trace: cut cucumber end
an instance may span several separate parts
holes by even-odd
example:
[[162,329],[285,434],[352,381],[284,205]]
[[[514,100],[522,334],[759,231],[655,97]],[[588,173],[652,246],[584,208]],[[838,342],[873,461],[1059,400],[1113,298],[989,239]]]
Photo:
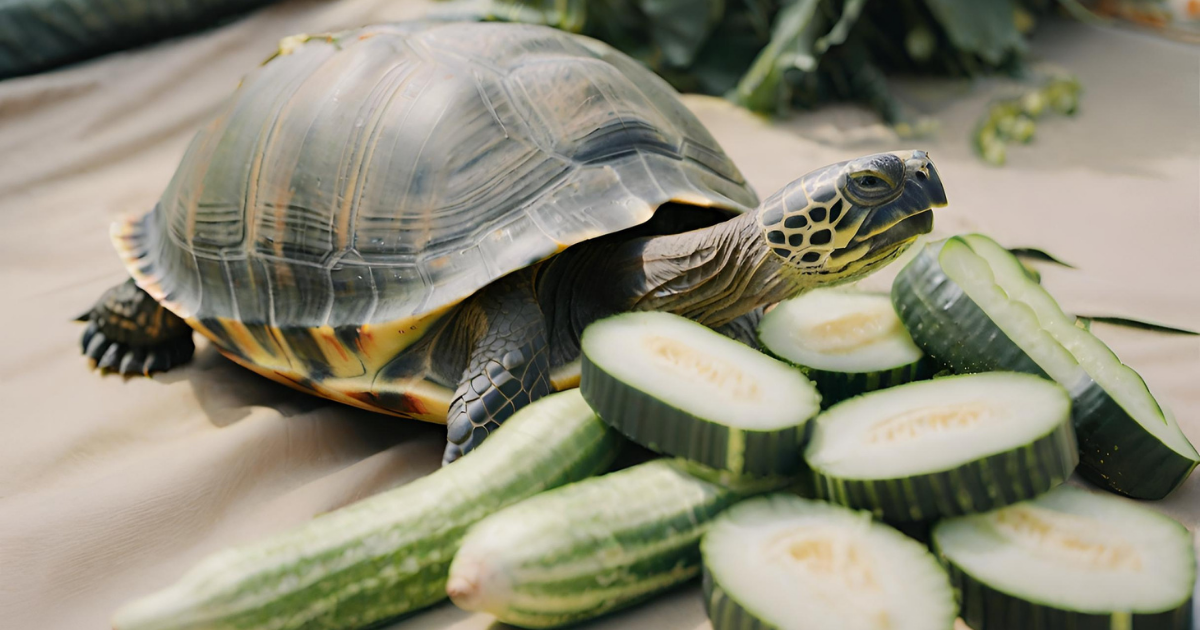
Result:
[[898,275],[891,294],[897,312],[917,343],[938,360],[959,373],[1007,369],[1045,376],[1063,385],[1072,394],[1074,422],[1080,445],[1080,473],[1116,492],[1143,499],[1162,498],[1185,480],[1200,458],[1171,416],[1162,410],[1139,375],[1121,363],[1106,345],[1064,313],[1043,287],[1029,280],[1017,259],[989,238],[972,234],[930,244]]
[[944,520],[933,529],[933,545],[962,595],[962,616],[975,630],[992,630],[1012,627],[1013,620],[1021,620],[1021,627],[1133,628],[1153,630],[1184,630],[1190,627],[1192,595],[1196,577],[1195,555],[1189,531],[1170,518],[1127,501],[1063,485],[1035,499],[991,512]]
[[888,296],[881,294],[848,292],[843,290],[821,289],[780,303],[764,316],[758,331],[760,345],[773,356],[801,368],[816,384],[826,407],[859,394],[930,377],[935,371],[935,363],[916,345],[896,314]]
[[689,459],[712,468],[759,476],[792,474],[802,465],[799,450],[807,438],[807,421],[819,411],[820,397],[814,385],[799,371],[683,317],[659,312],[638,312],[619,315],[595,322],[585,330],[581,342],[583,358],[581,392],[602,419],[631,439],[652,450]]
[[892,521],[914,521],[983,511],[1031,498],[1065,481],[1077,464],[1077,448],[1070,419],[1070,398],[1060,386],[1042,378],[1016,373],[991,373],[941,378],[870,393],[836,405],[817,417],[805,457],[814,474],[818,496],[837,503],[869,511]]
[[956,613],[954,598],[947,575],[925,547],[884,524],[873,521],[867,513],[779,494],[741,502],[716,519],[702,541],[706,604],[714,630],[741,630],[745,628],[774,628],[782,630],[865,630],[884,627],[896,630],[951,630]]

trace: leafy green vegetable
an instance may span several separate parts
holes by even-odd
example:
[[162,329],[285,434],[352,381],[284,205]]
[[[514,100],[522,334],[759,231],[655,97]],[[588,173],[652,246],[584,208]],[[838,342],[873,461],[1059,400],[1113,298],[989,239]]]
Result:
[[[1026,47],[1024,36],[1036,25],[1036,17],[1056,8],[1058,0],[839,0],[447,0],[445,16],[459,19],[504,20],[545,24],[595,37],[642,61],[680,90],[722,95],[754,111],[773,114],[814,107],[830,101],[857,101],[871,107],[903,137],[923,134],[935,126],[905,110],[892,96],[886,77],[897,73],[965,77],[997,72],[1021,75]],[[1020,103],[1001,110],[975,136],[982,157],[997,164],[1004,162],[1007,141],[1031,141],[1036,117],[1049,106],[1061,112],[1073,109],[1078,90],[1045,94],[1032,113]]]
[[1026,259],[1050,263],[1073,269],[1075,269],[1075,266],[1064,261],[1041,249],[1030,247],[1014,247],[1007,250],[1020,259]]
[[1193,336],[1200,336],[1200,332],[1188,329],[1176,327],[1164,324],[1123,317],[1109,316],[1078,315],[1078,320],[1084,322],[1084,328],[1090,330],[1091,324],[1095,322],[1150,331]]
[[1009,54],[1024,52],[1025,43],[1016,25],[1015,16],[1016,6],[1012,0],[990,0],[983,2],[976,0],[923,0],[943,27],[952,44],[959,50],[976,54],[990,64],[1000,65]]

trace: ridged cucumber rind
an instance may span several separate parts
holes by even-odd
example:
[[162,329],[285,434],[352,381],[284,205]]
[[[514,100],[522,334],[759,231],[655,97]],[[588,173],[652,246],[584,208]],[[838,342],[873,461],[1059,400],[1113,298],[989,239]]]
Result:
[[702,575],[702,589],[708,617],[712,626],[713,630],[778,630],[778,627],[768,623],[757,617],[745,608],[724,589],[707,565],[704,565]]
[[939,553],[939,558],[947,569],[954,589],[960,600],[960,615],[972,630],[1007,630],[1015,628],[1044,628],[1049,629],[1070,628],[1074,630],[1192,630],[1192,600],[1173,610],[1157,613],[1113,613],[1105,615],[1070,611],[1029,601],[1003,593],[976,579]]
[[[584,333],[580,389],[584,398],[604,421],[631,440],[656,452],[687,459],[705,466],[739,475],[766,477],[793,475],[803,468],[801,449],[808,439],[811,417],[799,418],[796,424],[773,430],[760,430],[734,427],[709,418],[701,417],[677,407],[642,389],[642,384],[628,382],[595,362],[589,352],[589,330]],[[795,397],[797,404],[816,403],[820,398],[814,385],[797,372]],[[771,358],[755,353],[762,360],[776,362]],[[648,314],[636,313],[616,317],[630,317]],[[689,321],[688,325],[700,326]]]
[[[840,505],[871,512],[875,517],[894,522],[922,521],[992,510],[1037,496],[1061,484],[1068,479],[1078,463],[1078,448],[1073,426],[1064,403],[1064,416],[1047,432],[1019,446],[940,470],[889,478],[856,478],[832,473],[813,460],[820,445],[816,439],[810,443],[806,453],[816,496]],[[921,385],[909,385],[901,387],[931,386],[935,383],[978,378],[970,376],[956,376]],[[858,400],[865,401],[887,393],[866,394]],[[814,429],[826,422],[829,417],[818,417]]]
[[699,541],[710,520],[734,502],[748,495],[744,489],[731,489],[693,476],[687,461],[660,459],[542,493],[498,512],[472,526],[452,564],[448,586],[452,599],[461,608],[491,614],[504,623],[526,628],[553,628],[590,619],[637,603],[696,576],[700,569]]
[[546,397],[522,409],[470,456],[405,485],[323,515],[295,529],[253,544],[220,552],[199,563],[176,584],[119,609],[112,622],[115,630],[163,630],[191,628],[292,630],[315,627],[362,628],[403,615],[445,599],[445,585],[452,557],[468,527],[491,513],[537,493],[600,473],[610,465],[620,447],[620,438],[591,411],[576,390]]
[[[1025,372],[1051,379],[1050,375],[1010,338],[942,269],[939,258],[944,242],[953,241],[970,247],[968,241],[956,237],[928,245],[899,273],[892,287],[892,298],[896,311],[918,345],[944,365],[961,374],[998,370]],[[1080,452],[1079,470],[1082,476],[1117,493],[1140,499],[1161,499],[1183,483],[1200,461],[1200,454],[1179,452],[1164,443],[1135,419],[1101,386],[1080,370],[1078,381],[1062,384],[1073,396],[1073,415]]]
[[[955,551],[944,541],[947,528],[962,526],[966,521],[948,519],[938,522],[931,531],[930,547],[949,574],[960,606],[960,615],[973,630],[1006,630],[1010,628],[1070,628],[1080,630],[1188,630],[1192,628],[1193,614],[1193,590],[1195,579],[1195,559],[1192,559],[1191,584],[1187,586],[1184,599],[1159,610],[1121,611],[1073,610],[1066,606],[1050,602],[1048,594],[1038,591],[1023,595],[1009,592],[987,583],[985,578],[973,574],[954,559]],[[1189,540],[1192,536],[1183,526],[1166,516],[1135,505],[1127,505],[1125,509],[1144,511],[1147,515],[1170,522],[1177,529],[1180,540]],[[1087,491],[1064,485],[1053,492],[1084,495]],[[1087,541],[1076,543],[1076,549],[1088,552]],[[1115,499],[1092,495],[1096,499],[1111,501]],[[996,545],[989,537],[989,551]]]
[[821,403],[823,408],[827,408],[842,401],[870,392],[931,378],[938,370],[937,362],[927,356],[913,363],[885,370],[853,373],[822,370],[792,362],[771,352],[768,347],[762,346],[768,354],[801,370],[816,386],[822,397]]

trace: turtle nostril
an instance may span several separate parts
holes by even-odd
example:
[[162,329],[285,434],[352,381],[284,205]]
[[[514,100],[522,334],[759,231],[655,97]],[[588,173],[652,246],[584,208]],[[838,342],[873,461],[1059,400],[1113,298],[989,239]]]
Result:
[[923,180],[928,178],[928,175],[926,171],[922,170],[917,170],[916,175],[918,178]]

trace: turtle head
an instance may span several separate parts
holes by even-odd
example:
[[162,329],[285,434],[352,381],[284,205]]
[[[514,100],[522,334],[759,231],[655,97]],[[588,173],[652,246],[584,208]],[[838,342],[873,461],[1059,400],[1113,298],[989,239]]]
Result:
[[800,277],[800,284],[807,286],[845,282],[862,277],[898,256],[921,235],[930,232],[934,221],[930,209],[946,205],[946,195],[936,168],[924,151],[905,151],[871,155],[828,166],[809,173],[786,187],[764,202],[758,216],[763,235],[773,255],[783,259],[786,274]]

